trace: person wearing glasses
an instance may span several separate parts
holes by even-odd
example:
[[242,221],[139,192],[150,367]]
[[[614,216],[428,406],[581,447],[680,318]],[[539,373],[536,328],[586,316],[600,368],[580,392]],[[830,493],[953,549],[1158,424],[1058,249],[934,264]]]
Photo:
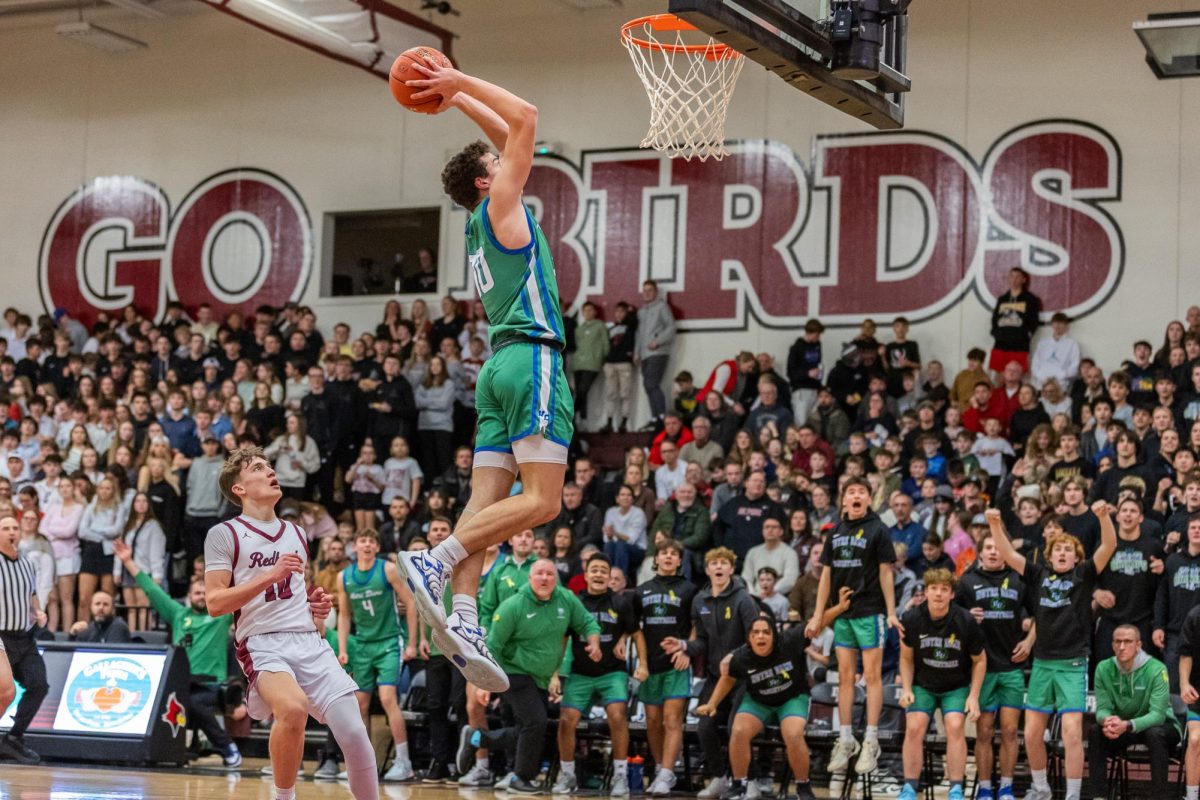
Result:
[[1141,634],[1135,624],[1123,624],[1115,628],[1112,637],[1113,657],[1098,663],[1095,675],[1096,724],[1091,730],[1088,747],[1089,773],[1092,777],[1091,797],[1108,797],[1107,758],[1122,756],[1131,744],[1143,744],[1149,751],[1153,795],[1164,796],[1171,794],[1172,788],[1168,782],[1169,762],[1181,739],[1180,725],[1171,708],[1168,671],[1163,662],[1147,654],[1142,648]]

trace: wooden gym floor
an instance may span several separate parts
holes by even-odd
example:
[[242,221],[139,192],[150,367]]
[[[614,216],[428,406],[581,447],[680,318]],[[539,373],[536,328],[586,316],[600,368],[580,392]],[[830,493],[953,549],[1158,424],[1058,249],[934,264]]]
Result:
[[[262,759],[247,759],[239,771],[228,772],[201,762],[189,769],[140,770],[135,768],[119,769],[97,765],[85,767],[50,764],[29,768],[0,761],[0,800],[274,800],[272,779],[259,773],[259,769],[268,762]],[[488,790],[461,790],[452,786],[409,783],[380,785],[380,800],[488,800],[513,796]],[[296,782],[297,800],[351,799],[348,786],[345,782],[316,781],[302,777]],[[595,792],[582,792],[574,796],[602,800]],[[819,799],[828,795],[825,786],[815,788]],[[676,792],[672,797],[682,800],[695,795]],[[304,764],[309,773],[316,765],[310,761]],[[882,799],[887,794],[877,791],[876,796]]]

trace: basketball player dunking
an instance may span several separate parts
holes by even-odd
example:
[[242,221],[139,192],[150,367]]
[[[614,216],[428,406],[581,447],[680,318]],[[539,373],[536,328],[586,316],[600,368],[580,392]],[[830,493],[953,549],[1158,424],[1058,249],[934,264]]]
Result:
[[294,800],[296,773],[302,761],[305,726],[309,715],[328,725],[344,755],[351,794],[358,800],[377,800],[379,789],[375,755],[354,695],[356,686],[318,630],[310,604],[304,573],[308,547],[303,531],[295,524],[277,519],[273,510],[282,495],[274,470],[258,448],[236,449],[225,462],[218,480],[223,495],[243,511],[238,517],[210,528],[205,541],[205,583],[209,613],[214,616],[233,613],[236,656],[249,682],[247,705],[251,716],[262,721],[274,717],[269,744],[276,800]]
[[[407,82],[420,90],[411,99],[442,96],[438,111],[458,108],[482,130],[499,154],[477,140],[451,159],[442,172],[443,188],[453,201],[471,211],[466,230],[468,255],[475,283],[489,319],[492,354],[481,370],[475,391],[478,417],[470,500],[453,535],[431,551],[399,554],[421,615],[432,628],[432,638],[470,682],[488,691],[506,691],[510,682],[487,650],[477,617],[476,599],[485,550],[520,531],[548,521],[558,514],[575,411],[563,370],[564,334],[557,287],[549,246],[539,226],[521,200],[532,165],[538,109],[507,90],[457,70],[429,63],[415,66],[426,78]],[[452,611],[447,617],[442,604],[447,581],[453,586]],[[519,471],[523,492],[509,496]]]

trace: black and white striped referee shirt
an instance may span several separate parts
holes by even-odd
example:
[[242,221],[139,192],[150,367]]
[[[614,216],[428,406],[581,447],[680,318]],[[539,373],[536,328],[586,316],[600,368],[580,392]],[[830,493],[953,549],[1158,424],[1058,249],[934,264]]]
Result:
[[28,631],[31,626],[31,602],[36,590],[36,570],[32,562],[24,558],[12,559],[0,552],[0,631],[8,633]]

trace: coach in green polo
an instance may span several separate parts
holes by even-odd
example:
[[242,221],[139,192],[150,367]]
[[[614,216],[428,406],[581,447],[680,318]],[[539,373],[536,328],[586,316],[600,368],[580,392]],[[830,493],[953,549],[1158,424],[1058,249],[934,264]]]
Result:
[[558,573],[553,560],[539,559],[531,568],[528,582],[517,593],[500,604],[492,616],[486,643],[510,680],[510,688],[501,696],[516,721],[516,726],[495,731],[482,731],[468,727],[464,728],[458,753],[459,770],[464,772],[471,767],[477,747],[515,752],[514,777],[508,788],[509,793],[530,794],[540,791],[535,782],[539,771],[548,718],[546,708],[548,695],[558,696],[560,692],[558,674],[568,630],[572,630],[587,641],[586,650],[589,658],[597,662],[601,658],[600,627],[576,595],[558,585]]

